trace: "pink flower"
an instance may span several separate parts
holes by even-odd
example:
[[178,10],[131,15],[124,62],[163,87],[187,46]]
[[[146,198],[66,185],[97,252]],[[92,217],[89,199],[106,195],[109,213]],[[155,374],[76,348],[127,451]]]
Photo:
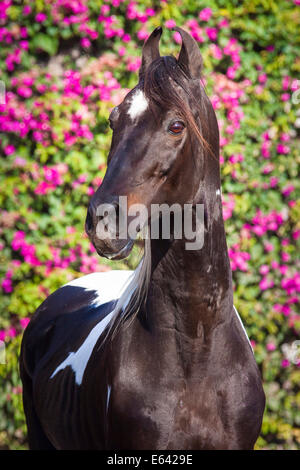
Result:
[[260,274],[265,275],[269,272],[269,266],[267,265],[262,265],[259,269]]
[[16,337],[17,333],[15,328],[14,327],[10,327],[12,328],[9,328],[8,332],[8,336],[11,338],[12,338]]
[[13,145],[7,145],[4,149],[5,156],[6,155],[8,156],[15,152],[16,149],[15,148]]
[[172,19],[169,19],[171,20],[167,20],[165,23],[165,26],[169,29],[170,29],[176,26],[176,22]]
[[276,349],[276,345],[272,342],[269,343],[268,342],[266,347],[268,351],[274,351]]
[[125,33],[122,37],[123,42],[129,42],[131,40],[131,36],[130,35],[126,33],[126,35]]
[[138,39],[141,40],[145,40],[149,35],[149,34],[146,30],[142,28],[142,29],[139,30],[137,34]]
[[12,286],[12,282],[10,278],[5,278],[2,282],[1,284],[2,288],[5,293],[11,293],[13,290]]
[[176,31],[177,32],[174,32],[173,36],[174,40],[177,44],[181,44],[182,40],[180,33]]
[[227,28],[229,25],[229,23],[227,19],[223,18],[218,24],[218,26],[220,29],[223,28]]
[[283,368],[287,368],[290,364],[289,360],[287,359],[283,359],[281,363],[281,365]]
[[265,250],[266,252],[270,252],[274,250],[274,246],[269,242],[265,242],[264,245]]
[[290,147],[286,145],[280,143],[280,144],[277,145],[277,152],[281,154],[288,154],[290,150]]
[[203,21],[209,21],[209,19],[210,19],[212,15],[212,11],[211,8],[207,8],[209,7],[205,8],[201,11],[200,12],[198,16],[199,16],[199,20],[200,19]]
[[289,100],[290,98],[290,94],[288,93],[284,93],[282,94],[281,95],[281,100],[284,101],[284,102]]
[[91,42],[88,38],[84,37],[86,38],[81,38],[80,43],[83,48],[89,48],[91,44]]
[[271,280],[265,277],[260,281],[259,286],[261,290],[266,290],[274,286],[274,282]]
[[30,98],[28,97],[32,96],[32,90],[27,86],[21,86],[17,88],[17,92],[21,97],[26,98]]
[[47,18],[46,14],[41,12],[39,13],[35,16],[35,20],[40,23],[43,23]]
[[283,90],[287,90],[289,89],[290,77],[288,76],[284,76],[282,80],[282,88]]
[[267,80],[267,76],[265,73],[260,75],[259,74],[258,79],[259,83],[260,83],[264,84]]
[[285,186],[282,190],[282,195],[286,197],[288,197],[291,193],[292,192],[294,191],[295,187],[294,185],[289,185]]
[[25,16],[29,15],[31,13],[32,9],[30,5],[25,5],[27,6],[24,6],[22,13]]
[[228,78],[233,79],[235,78],[235,68],[233,67],[228,67],[226,74]]
[[24,317],[26,318],[21,318],[20,320],[20,324],[23,329],[25,329],[30,321],[30,318],[28,317]]
[[212,28],[208,27],[204,29],[206,30],[205,31],[208,37],[211,41],[214,41],[218,38],[217,37],[218,32],[216,28]]
[[282,252],[281,257],[282,261],[285,262],[289,262],[291,257],[290,256],[288,253],[284,252]]
[[292,235],[293,239],[296,240],[300,238],[300,229],[296,230],[292,233]]

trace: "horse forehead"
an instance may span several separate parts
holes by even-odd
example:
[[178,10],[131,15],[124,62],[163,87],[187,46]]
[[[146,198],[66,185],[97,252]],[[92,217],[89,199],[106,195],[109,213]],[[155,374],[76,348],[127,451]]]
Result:
[[142,116],[149,106],[148,100],[145,95],[142,89],[138,88],[137,87],[130,95],[126,100],[128,105],[127,111],[127,115],[131,118],[132,121],[134,121],[141,116]]

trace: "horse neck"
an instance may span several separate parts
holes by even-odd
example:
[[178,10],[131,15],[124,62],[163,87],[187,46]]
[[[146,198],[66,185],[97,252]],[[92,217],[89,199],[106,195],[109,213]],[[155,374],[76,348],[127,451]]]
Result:
[[198,250],[187,251],[185,244],[187,240],[151,240],[152,272],[149,293],[146,306],[148,324],[151,329],[172,328],[192,338],[198,338],[199,330],[209,332],[218,324],[230,316],[233,304],[231,274],[224,228],[220,190],[210,186],[210,194],[206,193],[206,200],[205,204],[207,211],[206,224],[203,247]]

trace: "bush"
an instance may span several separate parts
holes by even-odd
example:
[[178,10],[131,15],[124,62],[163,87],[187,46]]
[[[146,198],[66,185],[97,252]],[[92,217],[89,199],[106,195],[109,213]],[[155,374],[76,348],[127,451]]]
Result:
[[20,1],[0,0],[0,80],[6,87],[6,103],[0,102],[1,189],[0,194],[0,295],[1,299],[0,340],[6,344],[6,364],[0,365],[0,448],[26,448],[26,430],[23,417],[18,361],[21,335],[35,309],[53,291],[72,278],[94,271],[135,267],[139,253],[136,248],[128,260],[113,263],[99,258],[83,233],[86,210],[89,199],[103,179],[111,135],[107,122],[109,112],[136,83],[143,41],[156,26],[164,25],[160,52],[175,55],[179,49],[179,37],[170,29],[176,24],[186,28],[198,42],[204,59],[204,82],[217,114],[221,133],[221,162],[224,214],[235,289],[235,303],[251,339],[257,361],[262,371],[267,403],[261,435],[257,443],[257,449],[300,449],[299,345],[300,318],[297,310],[300,276],[295,263],[300,234],[299,220],[300,206],[297,200],[299,155],[300,101],[299,80],[299,0],[231,1],[224,0],[208,1],[152,2],[81,0]]

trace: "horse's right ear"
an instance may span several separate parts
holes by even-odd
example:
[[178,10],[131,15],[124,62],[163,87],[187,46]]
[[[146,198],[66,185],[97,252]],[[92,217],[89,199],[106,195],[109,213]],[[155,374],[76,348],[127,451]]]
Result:
[[178,64],[182,66],[190,75],[192,79],[197,79],[201,78],[201,75],[203,63],[202,56],[199,49],[198,45],[194,38],[186,31],[179,27],[174,27],[173,30],[177,31],[180,35],[182,39],[182,44],[178,59]]
[[142,54],[142,63],[139,72],[139,78],[141,79],[145,74],[147,69],[152,62],[156,59],[160,57],[159,48],[159,42],[162,32],[162,27],[157,27],[151,34],[145,42],[143,47]]

